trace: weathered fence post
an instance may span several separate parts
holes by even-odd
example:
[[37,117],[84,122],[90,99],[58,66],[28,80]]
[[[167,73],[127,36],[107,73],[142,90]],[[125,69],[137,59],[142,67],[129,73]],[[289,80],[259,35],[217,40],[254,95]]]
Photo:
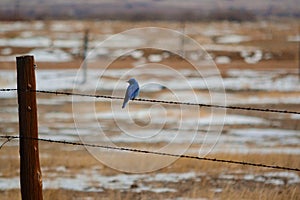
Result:
[[41,174],[39,158],[38,140],[29,138],[38,138],[37,108],[36,101],[36,93],[29,90],[36,90],[35,74],[34,63],[34,56],[22,56],[17,58],[17,82],[18,94],[19,116],[19,123],[20,145],[20,176],[21,194],[23,200],[39,200],[43,199],[42,192],[42,174]]
[[83,77],[82,84],[86,83],[87,79],[87,60],[86,60],[88,49],[89,32],[89,31],[88,29],[86,30],[85,31],[83,46],[83,51],[82,58],[83,62],[82,66],[83,70]]

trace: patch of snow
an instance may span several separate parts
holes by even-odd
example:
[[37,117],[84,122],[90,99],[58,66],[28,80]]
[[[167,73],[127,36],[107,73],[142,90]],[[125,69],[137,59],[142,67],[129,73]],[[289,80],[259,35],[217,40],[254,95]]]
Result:
[[66,172],[67,170],[65,166],[58,166],[58,168],[57,166],[55,170],[59,172]]
[[298,174],[293,172],[269,172],[264,174],[265,177],[271,178],[272,179],[268,180],[271,184],[272,183],[276,185],[282,185],[284,184],[283,180],[279,181],[281,180],[279,179],[287,179],[287,184],[293,184],[300,183],[300,178]]
[[170,53],[168,52],[163,52],[162,55],[163,58],[165,59],[170,57]]
[[[230,99],[229,95],[228,97],[227,95],[227,103],[232,105],[241,104],[247,105],[248,104],[269,104],[299,104],[300,100],[300,96],[288,96],[270,97],[258,97],[254,96],[246,97],[239,97]],[[296,117],[297,115],[293,116]],[[300,117],[299,118],[300,120]]]
[[273,58],[273,57],[272,53],[268,52],[266,53],[265,53],[263,57],[265,60],[269,60]]
[[248,128],[246,129],[231,129],[231,133],[238,136],[243,136],[257,138],[269,137],[284,138],[288,137],[295,136],[299,135],[299,131],[295,130],[291,130],[275,129],[264,129]]
[[210,37],[222,35],[222,32],[219,30],[212,27],[210,27],[206,29],[201,32],[202,35]]
[[[265,184],[280,185],[288,184],[288,185],[292,184],[296,184],[300,183],[300,179],[298,174],[293,172],[266,172],[268,173],[260,174],[256,174],[258,175],[252,174],[245,174],[243,177],[244,180],[258,182],[264,182]],[[239,178],[239,175],[237,174],[222,174],[224,175],[220,175],[219,178],[224,179],[234,179]]]
[[228,64],[232,61],[231,60],[229,57],[225,56],[219,56],[215,58],[215,62],[218,64]]
[[279,185],[284,185],[284,181],[280,179],[276,179],[272,178],[273,179],[269,179],[265,181],[266,184]]
[[61,48],[80,48],[82,45],[82,41],[81,41],[77,39],[72,39],[74,40],[54,40],[52,44],[54,47]]
[[50,29],[51,27],[51,31],[56,32],[62,31],[63,32],[70,32],[75,31],[74,28],[74,26],[73,25],[69,23],[65,23],[57,21],[58,22],[54,22],[52,23]]
[[[296,120],[300,119],[300,115],[298,114],[291,114],[290,117],[292,119],[296,119]],[[299,100],[298,103],[300,100],[300,98]]]
[[62,120],[71,119],[73,118],[73,114],[72,113],[56,112],[47,112],[49,113],[45,113],[44,116],[45,118],[49,119]]
[[185,180],[192,179],[196,178],[196,176],[195,172],[188,172],[184,173],[159,173],[146,179],[146,182],[175,182],[173,183],[179,182]]
[[201,126],[208,125],[220,125],[224,124],[225,125],[250,124],[254,125],[255,124],[268,124],[268,121],[263,119],[263,118],[247,116],[239,115],[232,115],[220,116],[216,115],[212,116],[213,115],[210,116],[197,119],[191,118],[184,118],[182,123],[186,125],[187,126],[192,126],[198,124],[203,125]]
[[118,49],[125,48],[134,48],[143,46],[144,42],[145,42],[143,38],[140,38],[136,36],[134,36],[123,34],[119,34],[115,35],[108,35],[104,41],[97,41],[91,42],[91,45],[95,46],[101,45],[101,47],[110,48],[120,48]]
[[300,42],[300,35],[296,35],[292,36],[288,36],[287,39],[288,42]]
[[216,41],[216,43],[227,44],[235,44],[243,42],[246,42],[251,40],[251,37],[247,36],[238,35],[234,34],[230,35],[227,35],[218,37]]
[[133,66],[136,67],[142,66],[147,62],[146,58],[143,57],[137,60],[138,61],[133,62]]
[[4,48],[1,50],[1,54],[4,55],[10,55],[12,53],[12,49],[10,48]]
[[[106,189],[117,190],[130,190],[136,192],[149,191],[157,193],[171,192],[175,192],[178,190],[171,188],[157,188],[153,187],[145,186],[141,183],[150,183],[149,179],[154,176],[151,174],[119,174],[112,176],[105,176],[98,173],[96,169],[87,170],[83,170],[74,176],[70,176],[69,171],[64,169],[64,167],[58,167],[62,170],[51,172],[53,170],[45,169],[43,176],[43,189],[65,189],[77,191],[90,192],[102,192]],[[20,187],[19,181],[19,177],[14,177],[12,178],[0,178],[0,190],[16,189]],[[172,173],[169,175],[175,178],[170,181],[173,182],[177,182],[181,180],[186,180],[193,179],[195,177],[190,175],[193,173],[186,173],[180,174]],[[158,174],[153,175],[164,178],[167,178],[169,174]],[[142,184],[138,184],[136,189],[132,189],[132,186],[138,182]],[[154,181],[165,182],[165,179],[152,180]]]
[[41,135],[46,137],[43,139],[57,140],[66,141],[75,142],[79,141],[79,140],[78,136],[72,135],[74,136],[70,135],[66,135],[52,134],[42,134]]
[[140,59],[144,54],[145,53],[141,50],[136,50],[130,53],[130,55],[135,59]]
[[233,52],[237,52],[250,51],[254,51],[258,49],[255,47],[244,46],[236,45],[232,46],[234,45],[227,45],[211,44],[203,44],[202,47],[207,51],[218,51]]
[[216,193],[220,193],[224,190],[221,188],[214,188],[216,189],[212,189],[210,190]]
[[188,56],[191,60],[196,61],[200,59],[200,57],[199,53],[195,52],[191,52],[193,53],[188,54]]
[[28,29],[29,26],[30,28],[30,23],[26,23],[17,21],[18,22],[2,23],[0,25],[0,32],[6,32],[15,31],[19,31],[23,30]]
[[256,50],[252,56],[248,55],[250,56],[245,56],[244,59],[245,62],[249,64],[253,64],[257,63],[263,58],[263,54],[261,50]]
[[220,174],[218,178],[221,179],[225,179],[230,180],[235,179],[235,176],[230,174],[221,174],[221,176]]
[[0,62],[15,62],[16,60],[16,56],[12,55],[10,56],[0,56]]
[[35,61],[44,62],[67,62],[72,60],[72,56],[60,49],[35,49],[30,52],[27,54],[31,54],[35,56]]
[[[267,91],[300,91],[300,87],[296,84],[293,83],[297,82],[297,78],[298,79],[296,75],[287,75],[279,77],[276,77],[280,72],[269,73],[265,72],[257,72],[249,70],[228,70],[227,74],[234,76],[235,77],[223,78],[223,81],[226,89],[239,90],[248,89]],[[239,73],[241,74],[236,74]]]
[[156,193],[160,193],[173,192],[177,192],[177,190],[176,189],[168,188],[153,188],[148,190]]
[[[264,147],[260,148],[254,147],[247,147],[244,143],[242,138],[239,139],[239,140],[242,145],[239,147],[235,147],[231,146],[230,148],[219,147],[215,147],[212,152],[213,153],[225,153],[223,152],[235,154],[237,153],[242,154],[293,154],[295,155],[300,154],[300,149],[296,148],[287,148],[281,147],[283,148]],[[192,151],[190,152],[192,153],[198,153],[199,149],[197,149]],[[298,142],[299,144],[299,140],[295,140]],[[229,143],[233,141],[231,141],[226,142]]]
[[19,177],[5,178],[1,178],[0,176],[0,190],[4,191],[5,190],[9,190],[13,189],[20,188],[20,179]]
[[32,31],[24,31],[22,32],[21,32],[20,36],[24,38],[34,37],[32,36],[34,35]]
[[251,174],[248,174],[244,175],[243,179],[246,180],[252,180],[256,177],[255,176]]
[[164,59],[163,58],[161,55],[157,54],[153,54],[148,56],[148,60],[151,62],[160,62]]
[[0,46],[18,47],[48,47],[51,45],[51,41],[48,37],[44,37],[40,36],[39,37],[25,38],[18,38],[6,39],[0,38]]
[[[141,70],[136,70],[129,75],[136,77],[142,75],[151,75],[152,77],[167,76],[168,80],[157,78],[150,79],[143,76],[139,79],[140,86],[144,86],[141,91],[148,92],[158,91],[162,89],[161,85],[174,91],[180,95],[180,91],[187,90],[191,92],[185,92],[186,97],[197,94],[194,90],[199,89],[221,90],[223,86],[222,79],[226,90],[250,90],[273,91],[300,91],[300,87],[296,84],[298,77],[296,74],[284,75],[282,71],[266,72],[261,72],[250,70],[228,70],[229,77],[221,79],[220,77],[210,74],[204,78],[198,77],[189,77],[196,73],[192,71],[187,71],[181,70],[180,73],[188,77],[179,81],[176,76],[172,76],[169,70],[156,70],[144,68]],[[37,70],[36,76],[37,80],[37,89],[48,90],[72,90],[74,86],[79,90],[93,91],[97,85],[97,90],[102,90],[112,91],[110,90],[122,91],[126,90],[126,83],[124,79],[124,84],[119,83],[113,78],[118,78],[125,74],[128,70],[96,70],[92,69],[88,70],[88,82],[83,85],[76,84],[75,81],[77,70]],[[242,102],[256,103],[257,104],[265,102],[270,103],[298,103],[299,97],[294,95],[289,98],[280,97],[264,98],[250,97],[241,101],[237,101],[232,98],[233,103],[239,104]],[[37,53],[36,60],[49,60],[66,61],[72,59],[70,55],[58,50],[50,51],[42,49],[43,50],[35,50],[31,53]],[[0,86],[3,88],[16,88],[16,74],[14,70],[1,70],[0,77]],[[0,95],[6,98],[16,97],[16,93],[12,92],[1,92]],[[173,100],[174,96],[164,96],[165,100]],[[210,103],[210,98],[204,98],[205,103]],[[161,84],[147,84],[151,79],[151,83],[159,82]],[[105,77],[100,77],[103,72]],[[14,55],[11,59],[15,60]],[[49,102],[54,100],[49,99]],[[40,99],[40,102],[45,101]]]

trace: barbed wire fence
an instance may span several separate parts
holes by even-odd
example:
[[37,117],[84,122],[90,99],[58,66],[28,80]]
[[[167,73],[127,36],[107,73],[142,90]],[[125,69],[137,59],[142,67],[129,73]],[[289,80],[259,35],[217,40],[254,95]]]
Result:
[[[51,143],[63,144],[77,146],[82,146],[95,148],[99,148],[109,150],[122,151],[139,153],[144,154],[149,154],[161,156],[166,156],[197,160],[208,161],[222,163],[234,164],[248,166],[276,169],[280,170],[295,171],[299,172],[300,168],[287,167],[285,166],[271,165],[260,163],[255,163],[243,161],[230,160],[214,158],[206,157],[201,157],[192,155],[180,154],[175,154],[153,151],[132,148],[108,146],[95,144],[84,143],[67,141],[63,140],[55,140],[44,138],[22,137],[18,136],[4,135],[0,135],[0,139],[1,138],[6,140],[0,145],[0,149],[7,143],[15,139],[22,139],[39,141]],[[296,111],[286,110],[280,110],[264,108],[243,107],[237,106],[216,105],[187,102],[171,101],[152,99],[137,98],[132,101],[135,101],[151,103],[171,104],[180,105],[194,106],[205,107],[210,107],[223,109],[242,110],[261,112],[266,112],[288,114],[293,114],[300,115],[300,112]],[[60,95],[75,96],[87,97],[108,99],[115,100],[123,100],[123,97],[105,95],[89,94],[69,92],[59,91],[35,90],[28,90],[24,92],[34,92],[39,93]],[[1,88],[0,92],[18,91],[18,89],[12,88]]]
[[[273,109],[265,108],[243,107],[239,106],[229,106],[223,105],[209,104],[197,103],[189,102],[173,101],[161,100],[153,99],[135,98],[133,101],[143,102],[154,103],[182,105],[192,106],[207,107],[224,109],[237,110],[255,111],[260,112],[282,113],[285,114],[295,114],[300,115],[300,111],[282,110]],[[57,91],[37,90],[27,90],[31,92],[50,94],[60,95],[75,96],[87,97],[98,98],[116,100],[123,100],[124,98],[122,97],[106,95],[88,94],[71,92]],[[9,88],[3,88],[5,89],[0,89],[0,91],[6,92],[9,91],[16,91],[19,89]]]
[[281,170],[294,171],[300,172],[300,168],[296,168],[274,165],[270,165],[259,163],[255,163],[243,161],[239,161],[231,160],[221,159],[206,157],[202,157],[190,155],[182,154],[175,154],[153,151],[145,150],[132,148],[122,147],[117,147],[109,146],[94,144],[75,142],[68,141],[62,140],[55,140],[43,138],[22,137],[18,136],[8,136],[0,135],[0,138],[2,138],[6,139],[2,145],[0,146],[0,150],[2,146],[8,142],[12,141],[14,139],[20,139],[20,138],[28,140],[34,140],[51,143],[63,144],[77,146],[82,146],[86,147],[99,148],[109,150],[122,151],[139,153],[144,154],[151,154],[153,155],[164,156],[182,158],[189,159],[207,161],[222,163],[235,164],[239,165],[250,166],[268,168]]

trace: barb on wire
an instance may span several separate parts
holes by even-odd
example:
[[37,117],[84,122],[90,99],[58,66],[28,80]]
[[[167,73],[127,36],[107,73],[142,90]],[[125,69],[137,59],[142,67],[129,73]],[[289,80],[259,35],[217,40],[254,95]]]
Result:
[[14,138],[10,136],[5,136],[7,137],[3,137],[7,139],[0,145],[0,150],[6,143],[10,142],[13,138],[14,140]]
[[182,158],[200,160],[216,162],[234,164],[259,167],[277,169],[282,170],[295,171],[300,172],[300,169],[298,168],[285,167],[285,166],[270,165],[259,163],[254,163],[242,161],[238,161],[221,159],[205,157],[202,157],[182,154],[175,154],[160,152],[144,150],[131,148],[123,147],[115,147],[102,145],[83,143],[66,141],[64,140],[56,140],[41,138],[24,137],[16,136],[0,136],[0,138],[21,139],[26,139],[42,141],[46,142],[64,144],[78,146],[83,146],[87,147],[100,148],[110,150],[123,151],[139,153],[157,155],[162,156],[166,156]]
[[[189,102],[171,101],[163,100],[151,99],[137,98],[132,101],[146,102],[153,103],[171,104],[180,105],[197,106],[201,107],[218,108],[224,109],[239,110],[255,111],[260,112],[282,113],[287,114],[295,114],[300,115],[300,111],[283,110],[279,110],[266,108],[255,108],[251,107],[231,106],[221,105],[211,104],[195,103]],[[113,96],[105,95],[98,95],[90,94],[78,93],[68,92],[56,91],[36,90],[30,90],[31,92],[42,93],[59,95],[78,96],[87,97],[100,98],[116,100],[120,100],[125,99],[122,97]],[[16,89],[0,89],[0,91],[14,91],[18,89]]]

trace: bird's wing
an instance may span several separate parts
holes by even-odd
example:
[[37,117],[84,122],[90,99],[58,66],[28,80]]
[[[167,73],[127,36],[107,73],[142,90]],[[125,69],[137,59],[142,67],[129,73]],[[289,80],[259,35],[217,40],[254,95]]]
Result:
[[122,107],[123,109],[126,105],[128,101],[133,99],[138,95],[139,91],[139,85],[136,83],[129,85],[126,91],[125,97],[123,103]]
[[131,88],[130,90],[130,85],[129,85],[126,91],[126,92],[123,103],[122,108],[124,108],[129,100],[130,96]]
[[129,94],[130,100],[134,99],[139,93],[139,85],[137,83],[133,83],[135,84],[130,85],[128,89],[129,89]]

